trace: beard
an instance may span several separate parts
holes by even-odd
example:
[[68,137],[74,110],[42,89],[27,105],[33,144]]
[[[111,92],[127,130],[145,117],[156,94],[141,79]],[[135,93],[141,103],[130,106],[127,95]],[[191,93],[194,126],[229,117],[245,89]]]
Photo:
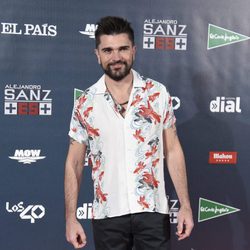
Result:
[[[105,74],[109,76],[112,80],[119,81],[126,77],[128,74],[129,76],[130,71],[132,67],[132,63],[130,64],[129,65],[126,61],[122,61],[120,60],[113,63],[108,64],[106,68],[103,67],[103,65],[101,65],[103,69]],[[112,66],[118,65],[116,64],[121,64],[121,67],[117,69],[112,69]]]

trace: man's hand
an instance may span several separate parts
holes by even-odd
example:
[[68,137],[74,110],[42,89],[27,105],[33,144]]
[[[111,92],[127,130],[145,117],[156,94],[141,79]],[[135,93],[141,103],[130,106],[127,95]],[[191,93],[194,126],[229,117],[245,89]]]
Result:
[[86,238],[86,236],[82,226],[81,225],[77,220],[73,221],[70,221],[66,222],[66,237],[67,241],[73,245],[75,249],[83,248],[86,244],[87,243]]
[[181,207],[178,214],[178,221],[177,230],[176,234],[178,238],[178,240],[182,240],[190,236],[192,230],[194,225],[192,214],[192,211],[190,207]]

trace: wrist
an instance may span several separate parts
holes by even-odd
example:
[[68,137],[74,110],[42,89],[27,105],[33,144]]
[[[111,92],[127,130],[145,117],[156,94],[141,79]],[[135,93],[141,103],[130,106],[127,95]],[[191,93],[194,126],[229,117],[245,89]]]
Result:
[[74,222],[78,221],[75,214],[70,214],[66,215],[66,222]]
[[180,207],[184,209],[191,209],[191,205],[189,201],[181,202],[180,200]]

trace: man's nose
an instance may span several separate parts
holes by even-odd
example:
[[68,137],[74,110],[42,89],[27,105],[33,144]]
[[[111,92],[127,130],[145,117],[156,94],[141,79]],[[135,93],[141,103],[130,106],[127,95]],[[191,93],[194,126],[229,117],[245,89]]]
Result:
[[112,61],[117,61],[121,59],[121,54],[119,50],[114,50],[112,54]]

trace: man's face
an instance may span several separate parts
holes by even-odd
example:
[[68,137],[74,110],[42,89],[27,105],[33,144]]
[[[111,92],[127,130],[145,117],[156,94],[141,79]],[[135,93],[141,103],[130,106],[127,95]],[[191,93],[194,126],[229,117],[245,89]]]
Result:
[[98,47],[95,51],[99,62],[105,73],[107,75],[112,79],[116,81],[120,81],[124,78],[130,73],[135,55],[135,47],[129,39],[128,35],[125,32],[120,34],[112,35],[101,35],[100,39],[100,43]]

